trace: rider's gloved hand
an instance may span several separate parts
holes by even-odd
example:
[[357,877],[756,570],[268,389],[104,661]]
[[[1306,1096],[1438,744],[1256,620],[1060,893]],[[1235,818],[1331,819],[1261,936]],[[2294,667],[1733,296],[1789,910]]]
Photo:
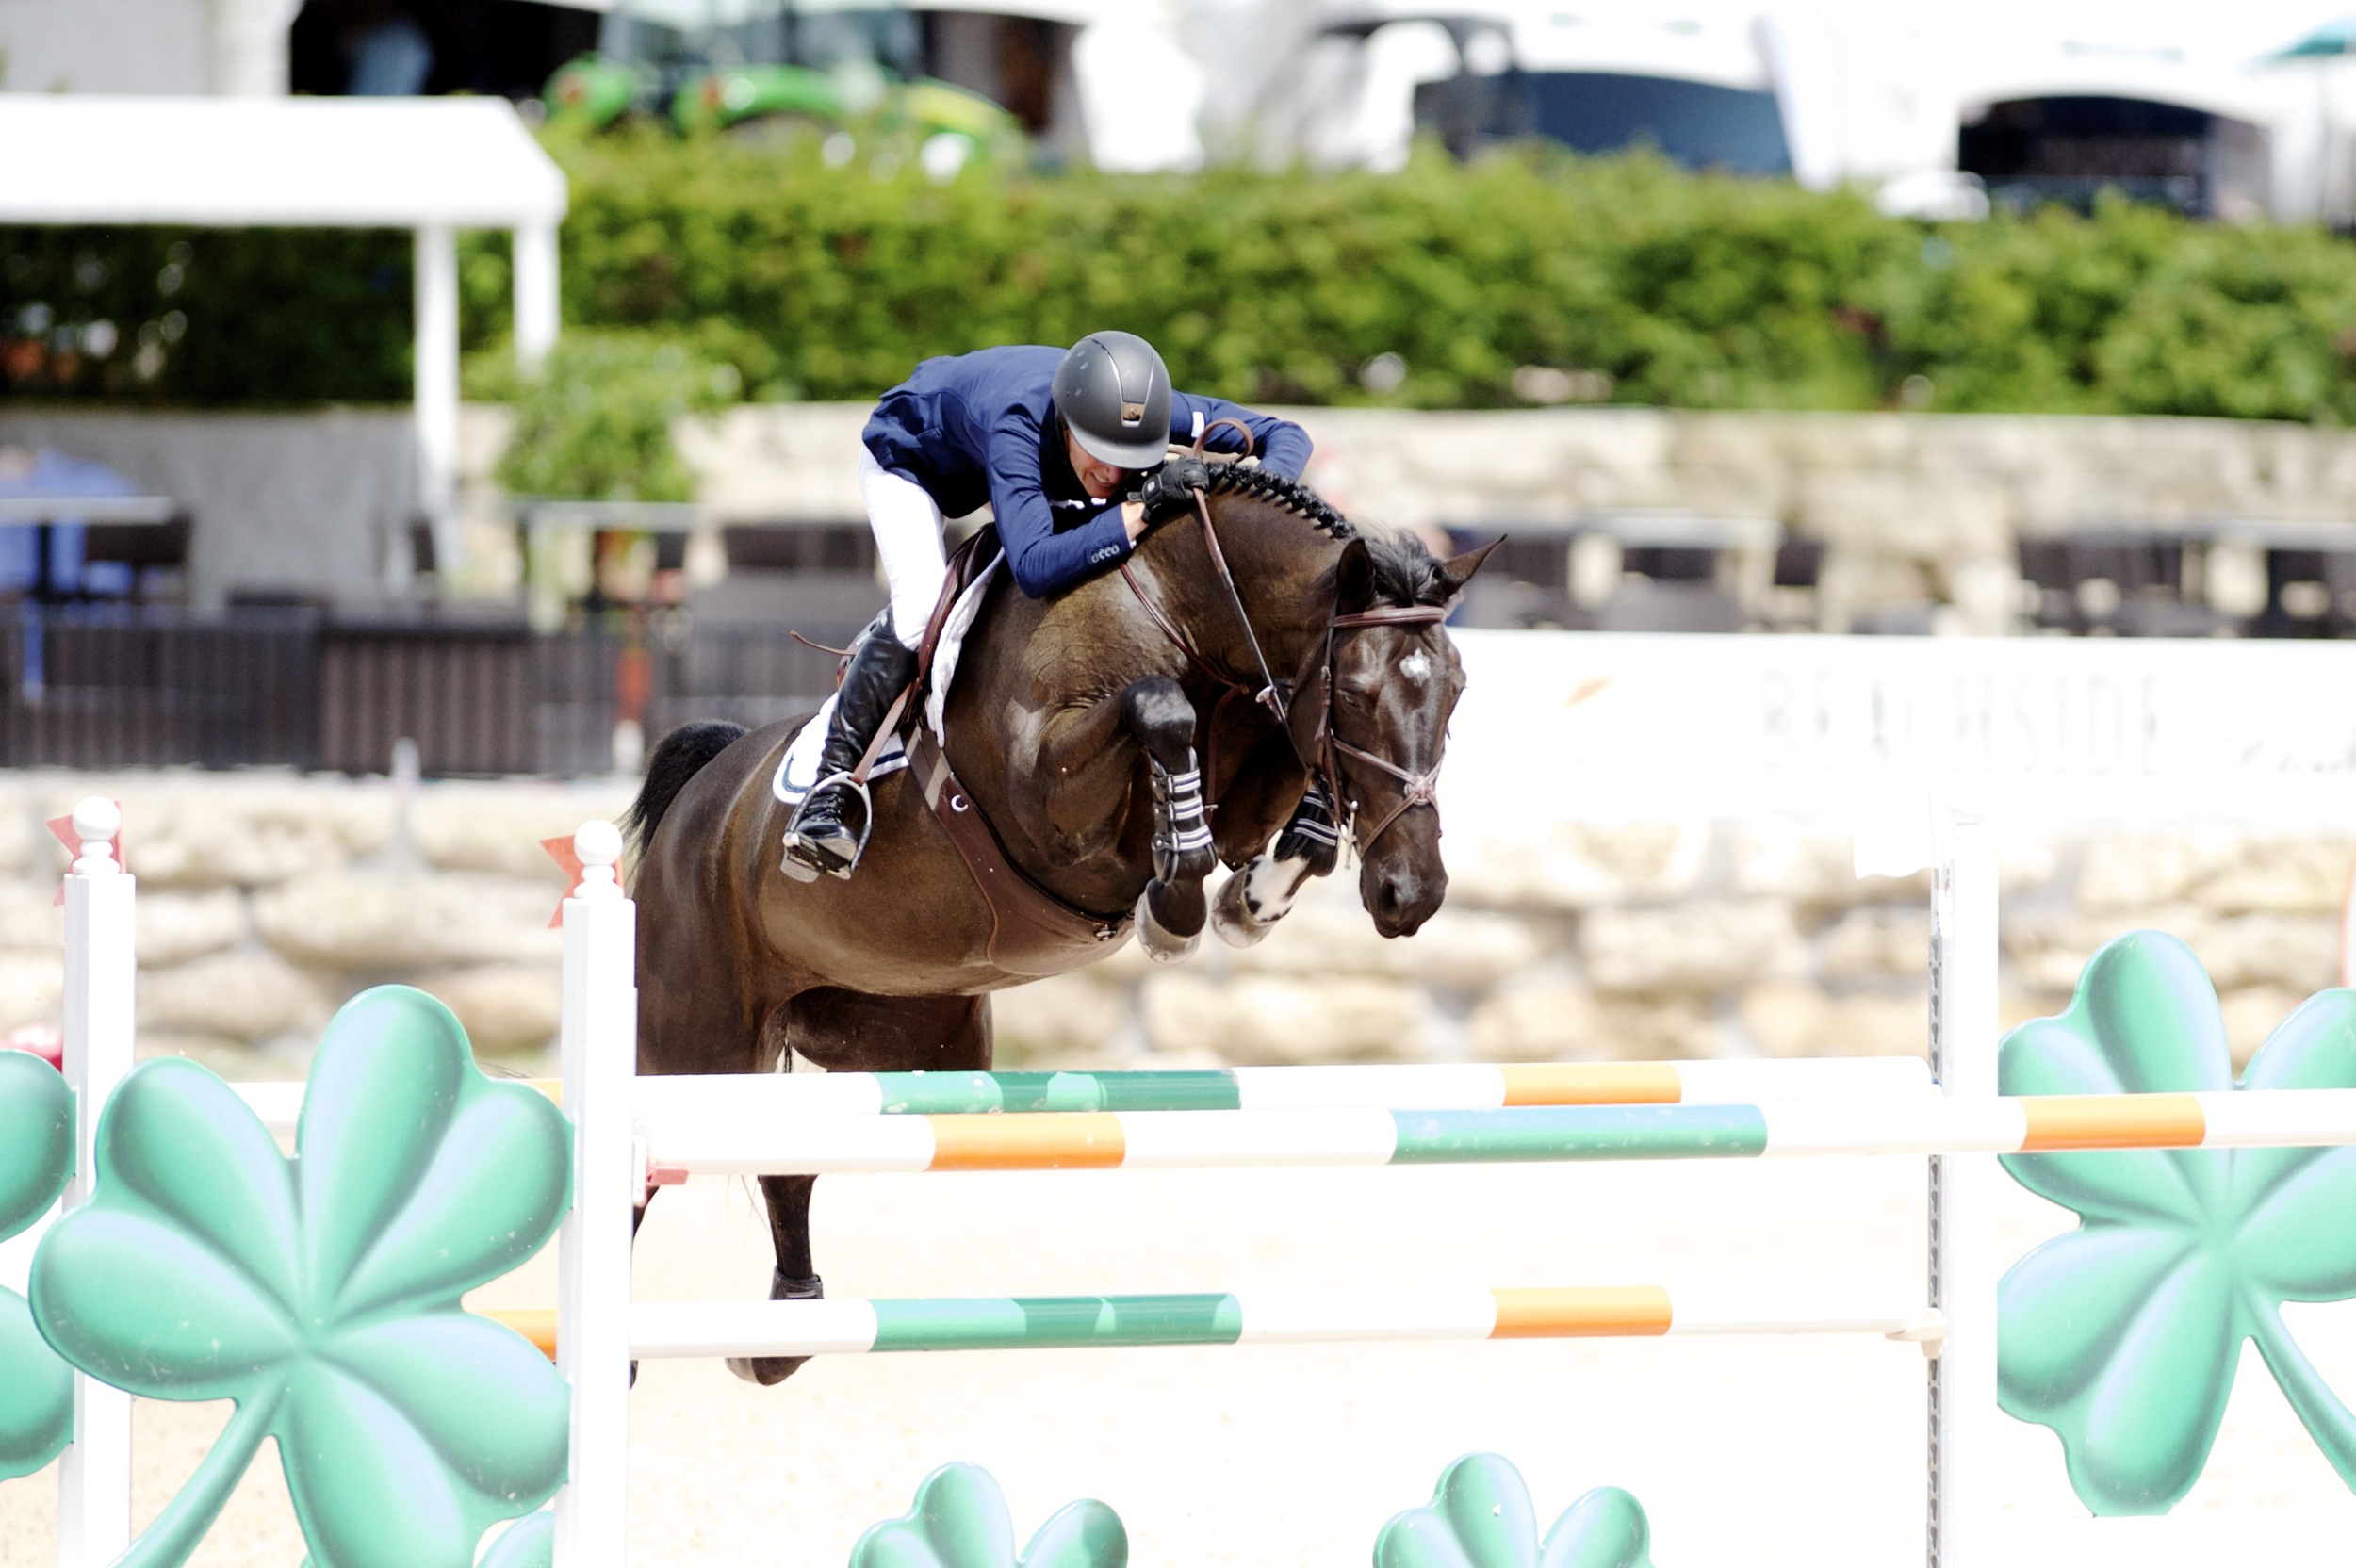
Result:
[[1207,490],[1210,480],[1208,466],[1202,459],[1187,454],[1171,458],[1147,474],[1138,494],[1148,523],[1163,521],[1190,512],[1193,506],[1192,493],[1196,490]]

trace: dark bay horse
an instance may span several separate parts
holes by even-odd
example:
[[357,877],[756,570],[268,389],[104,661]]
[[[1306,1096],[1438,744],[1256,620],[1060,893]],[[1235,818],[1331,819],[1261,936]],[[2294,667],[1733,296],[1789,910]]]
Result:
[[[1333,869],[1332,836],[1287,829],[1310,778],[1304,757],[1328,763],[1358,836],[1361,899],[1384,936],[1412,935],[1440,906],[1447,883],[1429,792],[1464,676],[1439,616],[1487,551],[1440,562],[1412,540],[1365,537],[1306,488],[1254,467],[1219,466],[1207,502],[1249,628],[1223,586],[1202,519],[1181,518],[1148,532],[1128,565],[1045,601],[996,585],[965,646],[946,707],[946,761],[1018,874],[1083,916],[1069,939],[1016,953],[923,786],[921,764],[875,781],[872,839],[854,878],[795,881],[778,870],[788,808],[772,797],[771,780],[800,720],[748,732],[734,725],[693,724],[663,740],[630,817],[638,909],[639,1068],[646,1075],[773,1071],[789,1047],[827,1070],[975,1070],[991,1063],[989,992],[1104,956],[1134,909],[1149,953],[1182,957],[1209,921],[1238,946],[1259,939],[1308,876]],[[813,1177],[762,1177],[777,1255],[772,1299],[819,1296],[807,1229]],[[1155,813],[1171,809],[1168,780],[1202,760],[1213,842],[1154,863]],[[1255,699],[1262,663],[1293,692],[1288,724]],[[768,1384],[792,1373],[796,1359],[731,1361],[739,1374]],[[1211,911],[1202,886],[1217,859],[1237,869]]]

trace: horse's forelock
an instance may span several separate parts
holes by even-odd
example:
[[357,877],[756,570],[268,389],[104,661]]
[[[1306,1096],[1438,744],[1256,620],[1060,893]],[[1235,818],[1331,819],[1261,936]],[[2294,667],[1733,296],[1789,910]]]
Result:
[[1403,531],[1365,534],[1372,573],[1375,601],[1401,607],[1445,604],[1456,590],[1437,560],[1416,535]]

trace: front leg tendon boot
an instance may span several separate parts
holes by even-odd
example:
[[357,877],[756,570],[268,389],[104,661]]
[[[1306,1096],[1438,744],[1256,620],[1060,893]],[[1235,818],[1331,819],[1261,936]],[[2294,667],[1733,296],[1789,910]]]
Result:
[[833,715],[821,756],[818,780],[794,814],[785,835],[785,871],[799,880],[812,880],[819,872],[848,878],[861,855],[873,820],[865,784],[853,778],[892,706],[914,678],[917,655],[899,642],[885,623],[879,623],[855,650],[837,694]]
[[1273,858],[1279,861],[1306,862],[1309,875],[1323,876],[1332,874],[1337,862],[1340,839],[1339,818],[1322,780],[1313,776],[1294,814],[1278,840]]
[[1153,785],[1154,830],[1151,842],[1155,881],[1166,885],[1208,874],[1215,862],[1214,840],[1206,820],[1202,776],[1190,749],[1186,769],[1172,773],[1149,754]]

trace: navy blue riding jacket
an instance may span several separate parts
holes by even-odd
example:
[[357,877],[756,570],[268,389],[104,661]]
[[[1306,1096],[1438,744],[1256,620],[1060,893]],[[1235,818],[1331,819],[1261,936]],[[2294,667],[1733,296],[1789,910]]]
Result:
[[[1046,596],[1126,556],[1130,549],[1117,500],[1090,499],[1071,466],[1051,390],[1065,350],[1038,346],[1011,346],[922,361],[907,381],[883,396],[861,436],[879,466],[912,480],[928,492],[946,517],[961,516],[990,503],[1015,581],[1031,597]],[[1297,479],[1314,449],[1306,433],[1297,425],[1215,398],[1172,393],[1170,441],[1190,445],[1198,429],[1230,416],[1246,422],[1264,466]],[[1210,430],[1206,449],[1239,453],[1244,444],[1235,429]]]

